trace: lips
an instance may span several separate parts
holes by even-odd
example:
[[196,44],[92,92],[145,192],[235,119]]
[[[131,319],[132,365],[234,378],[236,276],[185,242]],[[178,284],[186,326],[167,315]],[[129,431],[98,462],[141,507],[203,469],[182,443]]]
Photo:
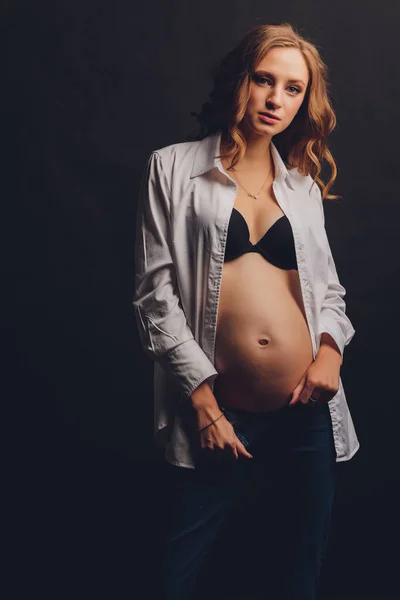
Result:
[[260,114],[269,118],[273,119],[277,121],[281,120],[280,118],[273,114],[268,112],[261,112]]

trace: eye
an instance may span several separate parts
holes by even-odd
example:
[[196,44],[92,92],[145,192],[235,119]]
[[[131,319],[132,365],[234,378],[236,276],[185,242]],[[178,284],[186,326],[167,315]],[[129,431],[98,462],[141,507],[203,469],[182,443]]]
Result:
[[[257,75],[255,75],[254,78],[257,83],[262,84],[265,82],[271,83],[273,81],[269,78],[264,77]],[[294,90],[294,93],[297,94],[301,93],[301,89],[296,86],[289,86],[289,89]]]
[[266,81],[270,81],[269,79],[261,76],[255,75],[254,78],[256,82],[261,83],[265,82]]

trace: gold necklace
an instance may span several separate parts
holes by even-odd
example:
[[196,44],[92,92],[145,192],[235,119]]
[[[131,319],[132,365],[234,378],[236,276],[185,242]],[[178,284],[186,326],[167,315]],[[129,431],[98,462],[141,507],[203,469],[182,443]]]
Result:
[[233,173],[234,172],[239,184],[244,190],[247,194],[248,196],[254,199],[258,199],[260,195],[262,190],[266,184],[270,176],[270,172],[266,180],[259,191],[256,195],[250,193],[243,185],[240,181],[238,177],[234,168],[232,168]]

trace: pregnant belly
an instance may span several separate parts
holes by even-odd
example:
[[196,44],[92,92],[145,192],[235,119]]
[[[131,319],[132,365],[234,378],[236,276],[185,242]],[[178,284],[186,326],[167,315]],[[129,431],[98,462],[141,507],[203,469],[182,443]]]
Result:
[[294,389],[313,360],[311,339],[304,311],[297,270],[284,271],[272,265],[259,255],[251,252],[225,264],[222,278],[218,313],[215,358],[216,368],[219,374],[214,383],[214,393],[220,405],[252,411],[265,411],[276,410],[287,404]]

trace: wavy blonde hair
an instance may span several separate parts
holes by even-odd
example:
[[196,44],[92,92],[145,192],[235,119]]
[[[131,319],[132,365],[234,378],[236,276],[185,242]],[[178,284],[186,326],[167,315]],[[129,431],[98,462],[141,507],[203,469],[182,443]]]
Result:
[[[343,197],[328,193],[337,176],[337,167],[327,144],[327,138],[336,126],[336,117],[328,96],[327,67],[323,61],[315,45],[304,38],[288,23],[277,25],[258,25],[250,28],[241,40],[211,71],[213,86],[210,96],[211,101],[204,103],[200,113],[191,112],[200,124],[200,130],[188,136],[186,140],[202,139],[208,135],[218,132],[222,134],[223,145],[228,150],[218,158],[230,159],[230,170],[244,156],[246,149],[246,140],[239,126],[245,114],[249,98],[251,82],[254,70],[270,49],[276,47],[285,47],[298,48],[306,61],[309,73],[309,80],[304,100],[290,125],[282,132],[274,136],[273,140],[283,159],[289,167],[297,167],[300,173],[306,176],[310,174],[314,182],[320,187],[322,198],[335,199]],[[326,185],[320,177],[322,165],[325,159],[331,168],[331,175]]]

